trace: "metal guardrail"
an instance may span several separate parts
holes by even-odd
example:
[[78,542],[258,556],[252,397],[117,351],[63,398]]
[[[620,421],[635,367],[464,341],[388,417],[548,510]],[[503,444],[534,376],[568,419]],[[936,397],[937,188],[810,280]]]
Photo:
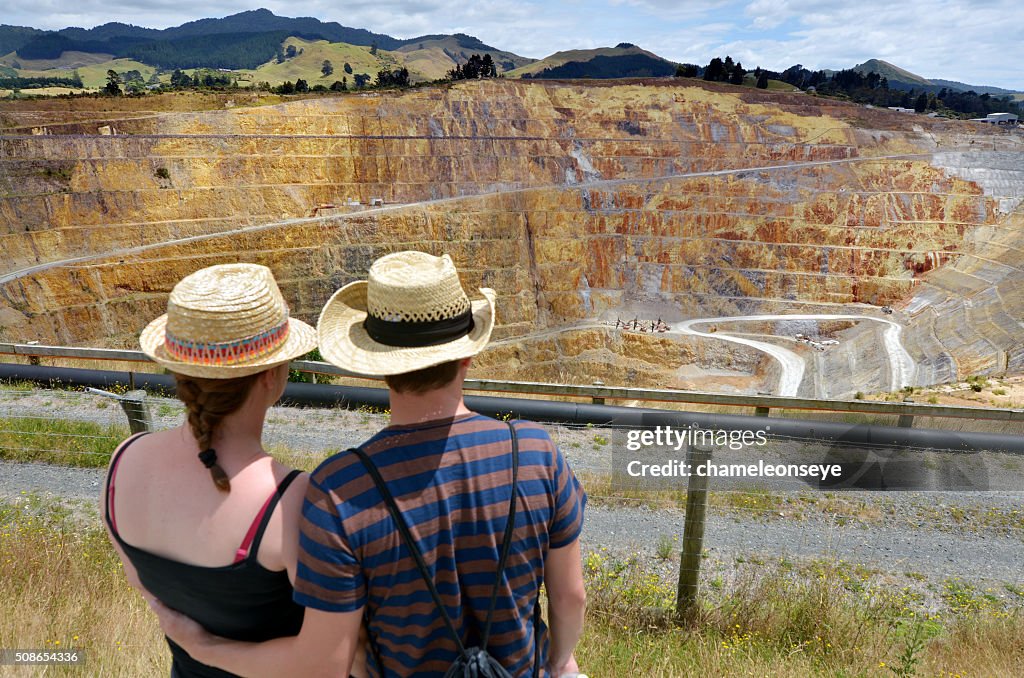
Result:
[[[927,417],[1024,422],[1024,410],[942,405],[922,403],[800,398],[769,395],[731,394],[662,389],[644,389],[608,386],[599,383],[592,385],[569,385],[534,382],[518,382],[483,379],[466,379],[465,390],[487,393],[508,393],[583,398],[600,405],[607,399],[709,405],[754,409],[759,416],[766,416],[774,409],[870,414],[899,415],[901,427],[912,427],[914,417]],[[136,362],[152,362],[142,351],[115,349],[66,347],[32,344],[0,343],[0,355],[25,356],[37,365],[39,357]],[[290,368],[303,372],[360,379],[379,382],[383,379],[353,373],[324,362],[293,361]]]
[[[900,427],[848,424],[785,418],[771,420],[771,437],[792,445],[813,440],[826,446],[825,451],[836,445],[845,450],[852,445],[869,453],[886,448],[928,450],[949,455],[968,454],[983,450],[1024,456],[1024,436],[944,431],[906,426],[912,415],[900,414]],[[642,408],[466,395],[466,405],[474,411],[504,418],[524,418],[547,422],[560,422],[650,430],[694,426],[702,430],[750,431],[767,423],[763,417],[654,410]],[[831,409],[846,405],[846,412],[868,405],[884,406],[891,413],[921,408],[960,417],[991,418],[993,410],[977,408],[922,406],[910,403],[871,403],[860,401],[827,401],[769,396],[728,396],[680,391],[630,389],[601,386],[563,386],[552,384],[474,380],[469,386],[476,389],[593,397],[594,401],[606,397],[724,403],[723,398],[757,406],[759,416],[765,414],[771,405],[794,408],[808,404],[813,409]],[[144,389],[119,396],[96,387],[114,383],[123,384],[126,377],[149,389],[155,384],[166,389],[174,380],[167,374],[133,373],[0,363],[0,371],[10,378],[88,386],[91,393],[118,400],[133,432],[151,430],[154,421],[147,408]],[[694,474],[687,479],[685,511],[676,596],[676,616],[688,620],[698,608],[710,492],[709,476]],[[388,391],[378,388],[288,383],[284,400],[331,406],[351,406],[356,403],[387,407]],[[0,352],[32,358],[41,356],[99,360],[148,361],[147,357],[139,351],[0,344]],[[687,442],[686,459],[692,468],[712,461],[714,449]],[[351,374],[325,363],[295,360],[291,367],[326,374]],[[1020,410],[1003,413],[1020,416]]]

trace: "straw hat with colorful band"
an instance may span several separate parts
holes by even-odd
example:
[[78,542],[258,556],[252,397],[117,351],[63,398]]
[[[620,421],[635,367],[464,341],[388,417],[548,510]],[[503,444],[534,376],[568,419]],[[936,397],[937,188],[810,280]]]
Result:
[[224,264],[202,269],[182,279],[172,290],[168,304],[168,312],[147,325],[140,338],[141,349],[155,361],[174,372],[200,378],[230,378],[250,375],[294,359],[316,347],[316,331],[307,324],[289,317],[288,308],[269,268],[254,264]]
[[367,280],[350,283],[334,294],[322,311],[317,327],[321,353],[326,361],[355,373],[377,376],[400,374],[475,355],[488,343],[495,322],[494,307],[495,291],[486,288],[479,290],[484,298],[471,302],[463,290],[456,270],[449,256],[436,257],[422,252],[404,251],[382,257],[371,265]]

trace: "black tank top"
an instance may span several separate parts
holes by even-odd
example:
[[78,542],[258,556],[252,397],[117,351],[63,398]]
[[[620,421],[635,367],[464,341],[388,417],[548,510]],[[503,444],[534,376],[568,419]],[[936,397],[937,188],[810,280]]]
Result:
[[[112,462],[104,494],[106,505],[106,520],[111,532],[136,570],[143,585],[166,605],[194,619],[212,634],[235,640],[257,642],[279,637],[297,635],[302,625],[304,608],[292,601],[293,590],[286,570],[270,571],[257,562],[257,554],[266,527],[279,499],[300,471],[294,470],[282,481],[256,518],[233,564],[219,567],[198,566],[179,562],[136,548],[122,539],[116,529],[116,518],[112,512],[113,481],[121,455],[140,435],[126,442]],[[173,657],[172,676],[183,678],[225,678],[235,675],[196,661],[179,646],[167,639]]]

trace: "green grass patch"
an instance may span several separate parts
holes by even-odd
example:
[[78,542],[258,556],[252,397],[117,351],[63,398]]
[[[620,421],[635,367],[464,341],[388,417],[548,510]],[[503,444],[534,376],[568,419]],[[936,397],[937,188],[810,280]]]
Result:
[[104,425],[91,422],[27,417],[0,418],[0,459],[23,462],[36,461],[85,467],[106,467],[115,448],[130,433],[126,425]]

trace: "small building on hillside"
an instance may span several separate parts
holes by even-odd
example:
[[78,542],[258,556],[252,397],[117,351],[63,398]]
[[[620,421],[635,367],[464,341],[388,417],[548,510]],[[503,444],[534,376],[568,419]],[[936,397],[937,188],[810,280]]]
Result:
[[982,122],[997,125],[1017,125],[1019,122],[1017,114],[1007,113],[990,113],[984,118],[970,119],[973,121]]
[[896,106],[894,107],[887,107],[891,110],[901,113],[916,113],[915,109]]

